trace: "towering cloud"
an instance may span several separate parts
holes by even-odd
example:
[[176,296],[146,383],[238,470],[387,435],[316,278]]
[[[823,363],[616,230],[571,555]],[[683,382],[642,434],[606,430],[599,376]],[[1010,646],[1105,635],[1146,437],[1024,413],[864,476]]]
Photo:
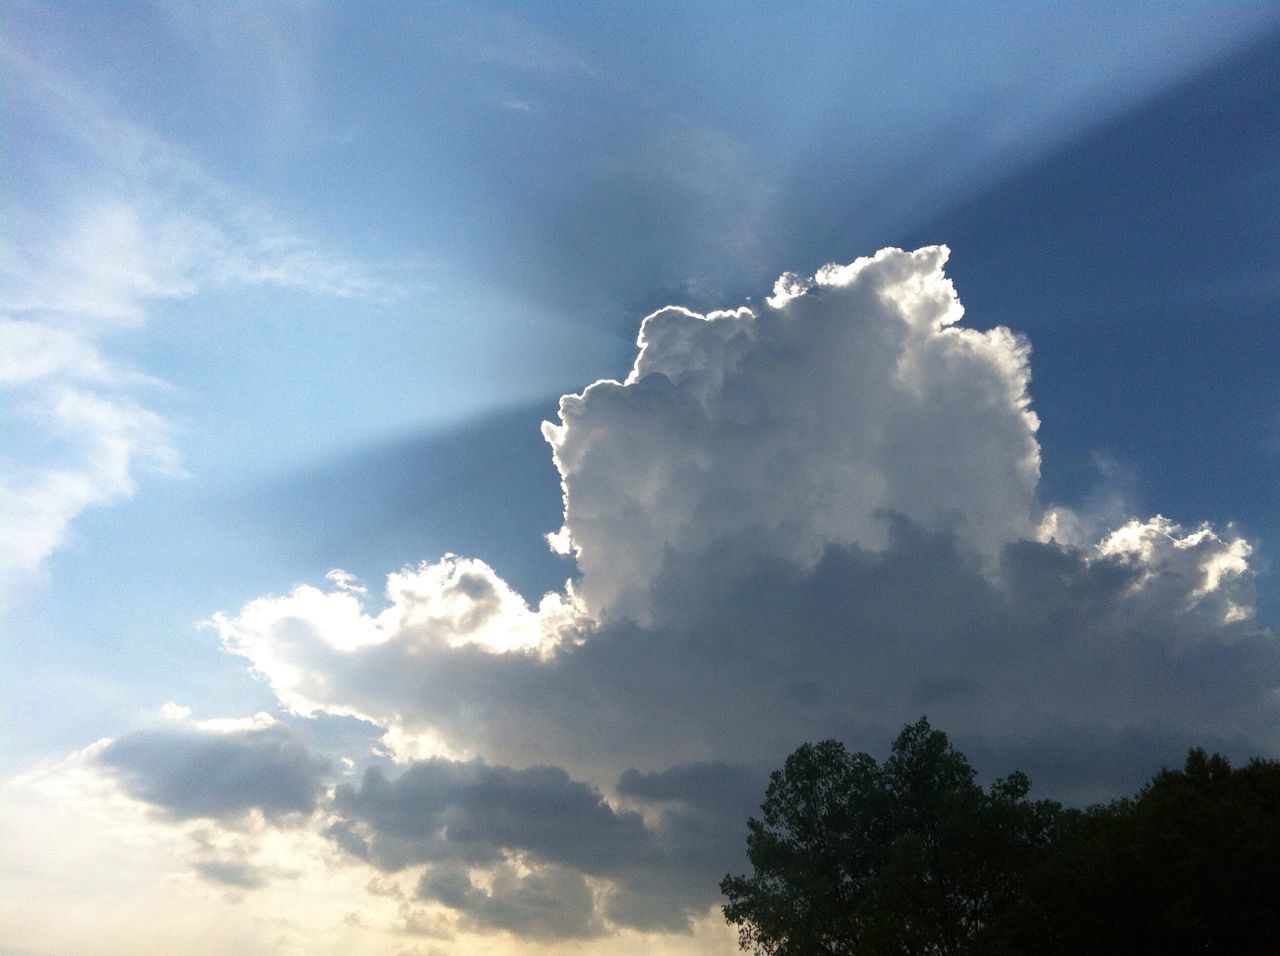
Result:
[[942,268],[949,252],[943,246],[908,253],[888,249],[844,267],[826,266],[809,283],[784,275],[765,307],[699,315],[677,308],[666,308],[644,319],[635,366],[624,383],[603,381],[560,401],[561,424],[544,426],[565,486],[565,525],[554,541],[573,550],[582,573],[579,591],[591,611],[604,619],[622,615],[649,619],[647,591],[669,553],[692,555],[727,537],[750,536],[756,551],[811,566],[832,543],[881,551],[889,541],[885,516],[891,512],[923,525],[953,527],[965,543],[988,557],[1034,528],[1039,461],[1035,416],[1028,407],[1028,344],[1003,327],[982,332],[956,325],[964,312]]
[[[1250,543],[1207,524],[1188,529],[1161,515],[1104,528],[1038,498],[1037,420],[1028,400],[1029,345],[1009,329],[968,329],[944,267],[945,247],[891,250],[802,279],[784,275],[765,305],[703,315],[668,307],[645,319],[632,373],[561,399],[559,423],[544,426],[564,485],[564,526],[549,539],[577,558],[579,578],[532,608],[483,562],[453,555],[390,575],[381,609],[341,571],[330,591],[306,586],[214,618],[226,650],[244,657],[294,714],[352,714],[384,728],[384,743],[401,763],[339,787],[322,807],[327,838],[350,861],[398,879],[407,913],[435,913],[457,932],[503,931],[536,940],[684,929],[714,902],[717,877],[738,864],[741,822],[759,796],[764,771],[802,740],[839,735],[855,747],[880,748],[900,723],[926,713],[991,773],[1021,766],[1049,793],[1085,801],[1127,788],[1195,742],[1236,752],[1280,752],[1280,657],[1273,632],[1254,623]],[[223,805],[218,771],[206,796],[180,781],[179,751],[207,752],[204,768],[284,766],[274,787],[241,797],[263,810],[310,807],[313,765],[269,732],[227,740],[125,737],[103,752],[131,793],[179,818]]]

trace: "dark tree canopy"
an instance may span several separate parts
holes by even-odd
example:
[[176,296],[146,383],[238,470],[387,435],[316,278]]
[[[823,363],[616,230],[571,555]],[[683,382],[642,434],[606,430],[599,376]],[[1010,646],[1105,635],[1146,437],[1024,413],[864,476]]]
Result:
[[1044,849],[1058,806],[1028,801],[1029,781],[1016,773],[984,790],[974,780],[975,772],[944,735],[923,720],[902,730],[883,766],[865,753],[851,754],[836,740],[800,747],[770,779],[761,820],[749,820],[748,853],[756,873],[750,877],[727,877],[720,886],[730,901],[723,907],[727,919],[738,926],[742,947],[780,956],[823,953],[946,954],[969,952],[1016,899],[1018,877]]
[[1157,952],[1171,955],[1208,953],[1253,956],[1280,953],[1280,762],[1256,759],[1234,769],[1224,757],[1192,749],[1182,771],[1162,770],[1135,796],[1084,811],[1063,811],[1052,854],[1029,876],[1025,899],[1012,932],[1021,940],[1036,940],[1036,951],[1048,954]]
[[1162,771],[1137,796],[1081,811],[1029,799],[1030,781],[1017,771],[983,790],[965,757],[924,719],[903,729],[883,765],[832,740],[800,746],[771,777],[760,819],[749,820],[747,847],[754,874],[723,879],[724,915],[738,930],[741,947],[762,954],[901,954],[905,956],[1025,953],[1280,953],[1280,763],[1256,760],[1235,771],[1224,758],[1192,750],[1184,771]]

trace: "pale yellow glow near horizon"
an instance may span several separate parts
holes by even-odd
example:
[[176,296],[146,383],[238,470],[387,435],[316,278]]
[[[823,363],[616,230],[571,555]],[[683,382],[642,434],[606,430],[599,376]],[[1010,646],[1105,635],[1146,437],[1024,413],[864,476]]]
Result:
[[[393,954],[397,956],[540,954],[562,953],[613,956],[737,953],[736,938],[714,908],[695,923],[693,934],[654,935],[629,932],[587,940],[532,941],[504,933],[482,934],[460,931],[450,910],[414,902],[411,895],[420,867],[385,875],[340,850],[312,827],[282,829],[254,819],[226,827],[206,820],[172,822],[125,795],[92,762],[103,741],[59,762],[45,765],[0,784],[0,936],[18,952],[134,956],[141,952],[220,956],[227,954]],[[210,861],[242,861],[267,874],[264,885],[249,890],[202,880],[194,866]]]

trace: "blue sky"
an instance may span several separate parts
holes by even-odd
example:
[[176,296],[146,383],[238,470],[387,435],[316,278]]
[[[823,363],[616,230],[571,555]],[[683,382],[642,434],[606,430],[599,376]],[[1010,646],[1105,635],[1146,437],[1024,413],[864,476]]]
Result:
[[[1275,362],[1280,294],[1280,17],[1272,4],[687,4],[12,4],[4,10],[4,509],[9,521],[2,596],[3,771],[13,787],[93,787],[99,803],[137,808],[154,857],[119,862],[137,901],[177,884],[213,919],[256,912],[289,886],[262,861],[279,838],[298,872],[339,845],[299,820],[335,812],[373,848],[391,839],[361,808],[371,782],[341,776],[375,763],[409,804],[417,782],[517,796],[543,786],[652,850],[680,829],[624,770],[687,781],[689,814],[750,812],[760,772],[803,738],[838,735],[867,748],[928,705],[990,771],[1044,754],[1038,779],[1068,799],[1108,794],[1194,742],[1254,753],[1280,745],[1262,701],[1275,668],[1280,410]],[[349,857],[342,879],[401,882],[347,922],[348,946],[383,951],[393,920],[407,953],[586,939],[586,946],[726,947],[713,913],[671,910],[628,865],[553,852],[531,835],[486,850],[533,871],[481,870],[466,905],[435,895],[441,860],[372,849]],[[1079,633],[1166,633],[1177,648],[1132,661],[1095,648],[1087,659],[1151,706],[1040,713],[1021,740],[995,715],[1031,706],[1047,672],[1071,673],[1068,631],[1021,636],[1007,609],[1065,602],[1083,620],[1105,592],[1110,610]],[[254,760],[289,754],[298,787],[198,807],[147,783],[169,755],[224,734]],[[732,695],[749,695],[784,646],[789,694],[820,696],[825,673],[880,674],[849,707],[799,715],[753,749],[729,732]],[[358,652],[376,614],[387,650],[409,632],[413,600],[430,609],[444,655],[407,698],[373,693]],[[813,347],[828,313],[880,329],[869,282],[933,343],[885,379],[873,338]],[[674,670],[700,675],[696,630],[714,651],[743,662],[706,678],[708,716],[682,709],[642,646],[667,648]],[[826,281],[821,266],[943,243],[964,315],[935,320],[912,288],[940,289],[940,259],[888,257]],[[966,653],[938,674],[867,635],[907,633],[906,620]],[[637,328],[667,304],[702,313],[746,305],[760,317],[737,325],[655,317],[637,361]],[[7,911],[0,935],[16,951],[58,951],[85,937],[45,935]],[[617,701],[614,711],[523,709],[538,693]],[[665,862],[672,882],[737,864],[714,845],[696,862]],[[77,931],[138,948],[85,903]],[[327,633],[348,656],[330,660],[280,624]],[[580,650],[514,663],[552,630]],[[449,555],[396,592],[379,599],[386,575]],[[766,302],[782,272],[809,278],[802,297]],[[1047,589],[1053,560],[1076,569],[1071,600]],[[1262,685],[1212,696],[1245,661]],[[20,867],[53,881],[58,863],[24,849]],[[621,380],[563,408],[557,434],[557,400],[603,378]],[[177,922],[154,938],[182,949],[200,936]],[[1166,678],[1184,716],[1164,714],[1151,696]],[[564,524],[574,556],[552,554],[542,536]],[[550,915],[520,908],[535,889],[563,903]],[[725,622],[774,628],[739,646]],[[814,315],[815,331],[791,340],[787,316]],[[876,614],[850,594],[899,594]],[[671,733],[633,708],[669,707]],[[601,730],[589,740],[569,725],[589,714]],[[985,698],[998,673],[1021,689]],[[317,887],[315,912],[347,890]],[[1135,576],[1122,601],[1106,574]]]

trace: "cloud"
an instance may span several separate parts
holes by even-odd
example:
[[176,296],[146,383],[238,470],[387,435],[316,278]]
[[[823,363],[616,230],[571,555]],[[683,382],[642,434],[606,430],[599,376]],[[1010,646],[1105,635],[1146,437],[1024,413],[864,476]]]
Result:
[[[942,269],[947,251],[936,247],[909,253],[891,249],[805,280],[786,275],[766,307],[700,315],[668,307],[644,320],[634,369],[624,382],[599,382],[561,402],[561,422],[545,429],[562,477],[566,522],[554,541],[574,551],[581,574],[569,589],[528,608],[489,567],[452,556],[390,577],[385,610],[371,615],[354,595],[302,587],[287,597],[261,599],[215,620],[227,649],[247,657],[285,704],[303,713],[330,711],[356,714],[407,735],[431,735],[453,753],[565,766],[605,785],[616,778],[619,753],[644,766],[722,758],[749,763],[776,758],[804,738],[841,732],[870,740],[926,709],[955,731],[991,736],[1077,718],[1104,731],[1160,723],[1189,734],[1238,730],[1260,747],[1273,746],[1274,640],[1253,624],[1249,542],[1205,526],[1189,532],[1160,516],[1107,530],[1061,506],[1046,509],[1036,495],[1039,453],[1028,395],[1029,346],[1009,329],[978,331],[958,324],[963,311]],[[509,641],[474,636],[479,623]]]
[[368,671],[371,680],[396,679],[384,669],[401,669],[401,678],[414,682],[420,675],[420,666],[436,649],[447,648],[488,656],[496,652],[539,659],[553,647],[576,619],[572,596],[548,595],[536,612],[482,561],[447,555],[440,560],[390,575],[387,584],[388,607],[377,616],[366,615],[361,595],[342,583],[334,592],[303,585],[286,598],[263,598],[246,605],[235,619],[219,613],[211,622],[219,631],[227,649],[252,659],[254,670],[269,681],[281,702],[295,711],[308,714],[324,710],[381,721],[381,710],[376,704],[367,713],[358,695],[348,698],[343,686],[349,666]]
[[435,758],[414,763],[394,779],[371,767],[359,786],[339,785],[329,808],[334,820],[327,834],[350,853],[389,873],[427,864],[417,882],[417,899],[441,904],[461,915],[468,929],[501,929],[533,938],[594,936],[621,928],[682,933],[714,902],[721,867],[739,857],[737,827],[755,802],[741,782],[760,783],[759,775],[721,764],[676,768],[654,776],[627,771],[618,790],[646,809],[652,823],[636,811],[613,807],[598,789],[553,766],[519,768]]
[[[167,475],[183,474],[171,438],[171,427],[161,416],[117,391],[82,387],[74,378],[54,372],[7,387],[12,402],[4,416],[10,432],[24,449],[23,460],[11,464],[0,483],[0,507],[8,517],[0,538],[0,580],[35,571],[44,559],[65,541],[71,521],[87,506],[111,502],[134,493],[138,471]],[[83,343],[73,350],[83,354],[65,356],[67,366],[83,361],[83,367],[115,379],[121,376],[104,363],[98,368],[99,355]],[[0,322],[0,336],[19,323]]]
[[[140,474],[182,475],[172,426],[156,404],[171,388],[131,366],[118,344],[123,334],[145,325],[160,307],[217,291],[267,286],[325,296],[387,301],[400,291],[372,269],[309,240],[265,210],[260,202],[218,181],[182,151],[9,44],[0,44],[0,57],[11,76],[15,124],[44,149],[13,172],[25,187],[12,212],[10,234],[0,250],[0,334],[7,344],[0,364],[0,388],[6,397],[3,424],[23,453],[0,480],[0,502],[9,518],[0,551],[0,574],[8,583],[30,573],[67,540],[72,522],[84,509],[132,496]],[[56,184],[48,184],[42,163],[61,170]]]
[[[352,650],[337,651],[322,629],[346,620],[351,631],[374,624],[342,595],[315,593],[308,617],[299,617],[299,594],[220,621],[232,648],[249,655],[284,700],[326,710],[343,709],[410,733],[434,733],[450,748],[503,760],[557,762],[607,782],[620,756],[650,768],[716,757],[753,763],[776,759],[803,739],[840,734],[861,746],[875,746],[899,724],[924,711],[953,732],[998,740],[1074,722],[1104,735],[1135,728],[1166,728],[1190,743],[1206,734],[1246,738],[1253,749],[1274,749],[1275,688],[1280,685],[1280,661],[1272,635],[1223,611],[1249,602],[1247,577],[1218,584],[1235,596],[1187,601],[1204,583],[1203,573],[1181,577],[1128,556],[1103,556],[1049,542],[1023,541],[1007,546],[993,580],[950,533],[927,533],[899,518],[884,552],[831,546],[812,569],[750,552],[752,538],[732,538],[687,559],[672,559],[652,593],[665,610],[645,629],[630,623],[570,628],[550,656],[525,650],[497,653],[475,646],[426,645],[411,631],[394,631]],[[1234,546],[1222,541],[1202,558],[1210,566]],[[387,619],[403,614],[393,603]]]
[[479,761],[461,762],[437,759],[417,763],[394,780],[388,780],[380,770],[371,767],[359,788],[343,785],[335,792],[334,808],[342,820],[334,834],[345,845],[384,869],[398,869],[415,863],[454,860],[477,865],[495,862],[507,851],[527,853],[546,862],[568,865],[589,873],[607,873],[621,861],[645,854],[647,837],[642,819],[635,813],[616,813],[593,788],[568,776],[562,769],[540,765],[522,770],[491,766]]
[[[321,796],[328,762],[314,754],[281,724],[260,722],[255,726],[190,725],[133,732],[110,742],[98,754],[99,763],[117,776],[128,795],[156,807],[171,819],[207,818],[228,821],[256,811],[269,820],[280,822],[293,815],[309,815]],[[229,883],[227,877],[239,872],[244,880],[247,869],[228,870],[224,864],[208,864],[216,867],[205,874]]]
[[212,881],[241,889],[258,889],[265,883],[262,873],[250,865],[242,862],[201,861],[194,864],[195,870],[202,876]]
[[667,552],[690,554],[725,536],[750,532],[767,552],[811,566],[828,544],[854,544],[878,550],[886,543],[885,511],[930,525],[952,520],[965,541],[987,555],[1033,528],[1039,454],[1028,396],[1027,344],[1003,327],[981,332],[956,325],[963,311],[942,269],[948,250],[935,246],[909,254],[890,249],[847,266],[822,269],[802,295],[782,281],[766,308],[699,315],[677,307],[660,310],[644,320],[635,365],[625,382],[599,382],[560,403],[561,424],[544,426],[564,482],[566,535],[582,574],[579,593],[596,616],[626,615],[648,620],[647,595]]
[[[504,932],[532,940],[688,930],[714,906],[718,877],[741,864],[743,824],[762,795],[765,773],[800,742],[838,736],[857,749],[882,750],[901,724],[926,713],[992,776],[1023,766],[1046,794],[1084,802],[1128,790],[1196,742],[1238,755],[1280,752],[1280,652],[1273,631],[1254,621],[1252,545],[1229,528],[1180,524],[1163,516],[1107,522],[1040,499],[1028,343],[1007,329],[969,329],[943,268],[945,248],[888,251],[805,278],[785,275],[766,305],[704,315],[668,307],[644,320],[632,374],[563,398],[559,423],[545,427],[563,483],[564,526],[552,539],[575,555],[580,576],[532,607],[483,561],[452,555],[391,574],[381,599],[362,592],[343,571],[330,572],[331,589],[303,586],[213,618],[226,651],[240,655],[296,715],[347,714],[378,724],[399,768],[369,768],[359,785],[341,784],[326,805],[328,841],[349,859],[414,884],[400,899],[403,926],[448,923],[466,933]],[[169,775],[193,741],[139,738],[124,765],[131,791],[179,816],[222,806],[219,787],[197,799]],[[268,802],[247,783],[231,814]]]
[[418,898],[439,902],[464,915],[464,925],[470,929],[483,931],[504,930],[523,938],[548,940],[596,937],[604,929],[596,916],[592,892],[582,875],[557,867],[544,867],[522,874],[508,866],[499,867],[490,878],[488,889],[474,885],[465,867],[445,865],[429,867],[418,886]]
[[180,952],[210,956],[242,951],[305,955],[320,952],[396,952],[405,945],[400,900],[367,892],[372,871],[340,851],[314,828],[279,825],[257,815],[226,821],[205,818],[178,819],[124,793],[118,775],[100,762],[101,743],[52,764],[39,766],[0,783],[5,812],[0,815],[0,839],[6,864],[0,868],[0,929],[7,952]]
[[741,799],[743,793],[763,792],[761,775],[747,768],[729,765],[719,760],[667,768],[661,771],[643,773],[631,767],[620,776],[616,789],[619,795],[650,803],[685,804],[692,807],[719,808],[735,799]]
[[1185,611],[1207,603],[1213,614],[1227,623],[1246,620],[1253,616],[1254,608],[1248,561],[1253,547],[1243,538],[1224,539],[1207,523],[1184,535],[1182,527],[1160,514],[1144,522],[1134,518],[1112,532],[1097,545],[1100,555],[1119,557],[1129,565],[1141,567],[1141,579],[1134,587],[1148,590],[1162,586],[1170,599],[1181,599]]

